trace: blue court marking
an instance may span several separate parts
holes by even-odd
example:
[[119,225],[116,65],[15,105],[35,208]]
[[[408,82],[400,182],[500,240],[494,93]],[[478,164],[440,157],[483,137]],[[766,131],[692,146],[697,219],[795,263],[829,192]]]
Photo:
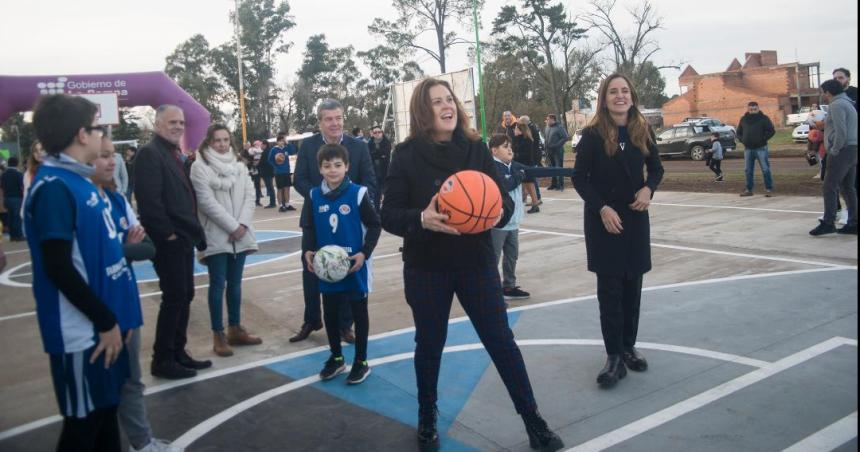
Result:
[[[417,392],[413,360],[409,359],[374,367],[371,376],[359,386],[345,385],[345,374],[326,382],[314,383],[313,387],[345,401],[398,421],[413,428],[417,425]],[[446,354],[442,360],[438,386],[438,403],[439,413],[438,428],[442,437],[446,438],[447,433],[491,363],[489,356],[484,349],[466,352]],[[282,361],[265,367],[294,379],[301,379],[318,373],[331,352],[326,351]],[[368,347],[368,360],[372,359],[414,351],[414,331],[371,341]],[[449,324],[446,347],[481,342],[469,321]],[[472,451],[477,450],[447,437],[442,443],[444,451]],[[354,346],[343,347],[344,358],[349,365],[354,357]],[[509,324],[513,327],[521,312],[508,313]]]
[[[277,240],[301,237],[301,232],[273,230],[261,230],[255,232],[258,243],[263,243]],[[140,261],[133,263],[133,268],[138,282],[146,282],[159,280],[151,261]],[[274,253],[256,252],[247,256],[245,266],[260,264],[277,259],[286,255],[286,253]],[[203,265],[195,258],[194,265],[194,275],[203,275],[207,274],[207,267]],[[260,249],[265,249],[262,245]]]

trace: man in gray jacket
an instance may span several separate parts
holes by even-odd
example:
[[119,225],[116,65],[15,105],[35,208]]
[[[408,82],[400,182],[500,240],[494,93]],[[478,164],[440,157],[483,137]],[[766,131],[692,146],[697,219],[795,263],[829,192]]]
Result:
[[[823,180],[824,215],[818,226],[809,233],[814,236],[837,232],[843,234],[857,234],[857,192],[854,184],[858,158],[857,139],[858,117],[852,102],[844,92],[842,84],[836,80],[828,80],[821,84],[822,97],[830,106],[825,122],[825,144],[827,155],[827,171]],[[837,231],[835,227],[837,199],[841,190],[848,210],[848,223]]]
[[[564,128],[558,122],[555,114],[547,114],[545,121],[547,126],[545,130],[545,145],[549,162],[548,166],[561,168],[563,167],[564,153],[564,144],[569,138]],[[564,181],[562,176],[553,177],[548,190],[556,190],[563,191],[564,187]]]

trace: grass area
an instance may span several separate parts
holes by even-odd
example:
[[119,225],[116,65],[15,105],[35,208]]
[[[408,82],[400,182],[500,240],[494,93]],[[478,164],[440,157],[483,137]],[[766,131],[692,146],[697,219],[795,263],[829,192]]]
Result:
[[[712,173],[692,172],[688,173],[671,171],[666,173],[659,190],[714,193],[741,193],[745,188],[745,177],[742,171],[727,171],[724,176],[724,182],[714,182]],[[821,181],[812,178],[816,171],[814,168],[802,170],[783,170],[773,173],[775,193],[787,195],[821,196]],[[764,187],[760,172],[756,173],[754,191],[763,195]]]
[[776,129],[776,133],[773,138],[769,141],[769,145],[789,145],[794,144],[794,142],[791,135],[795,127],[790,128],[784,128]]

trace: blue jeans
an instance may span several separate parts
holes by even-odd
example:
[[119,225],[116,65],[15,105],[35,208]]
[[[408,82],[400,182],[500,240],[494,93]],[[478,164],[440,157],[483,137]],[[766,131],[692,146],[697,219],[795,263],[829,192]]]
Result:
[[745,164],[746,190],[752,192],[754,185],[754,175],[755,161],[758,161],[762,171],[764,182],[765,190],[773,190],[773,182],[768,157],[768,146],[758,148],[749,148],[744,151]]
[[206,258],[210,283],[208,291],[208,299],[212,331],[224,331],[222,311],[222,297],[226,284],[226,296],[228,312],[228,322],[230,326],[238,326],[240,322],[241,284],[246,255],[244,254],[219,253]]
[[23,238],[21,210],[23,198],[4,198],[4,204],[8,212],[8,224],[10,236],[11,239]]

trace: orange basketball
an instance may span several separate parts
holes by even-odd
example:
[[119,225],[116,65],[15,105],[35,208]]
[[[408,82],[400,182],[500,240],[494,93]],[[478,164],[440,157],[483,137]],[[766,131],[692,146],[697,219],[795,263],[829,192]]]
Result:
[[285,162],[286,158],[285,154],[281,153],[277,153],[279,154],[276,154],[274,159],[278,165],[282,164]]
[[449,216],[446,224],[456,229],[462,234],[475,234],[483,232],[493,227],[497,220],[502,214],[502,200],[500,191],[494,180],[482,172],[471,170],[464,170],[452,175],[442,184],[437,199],[439,212]]

